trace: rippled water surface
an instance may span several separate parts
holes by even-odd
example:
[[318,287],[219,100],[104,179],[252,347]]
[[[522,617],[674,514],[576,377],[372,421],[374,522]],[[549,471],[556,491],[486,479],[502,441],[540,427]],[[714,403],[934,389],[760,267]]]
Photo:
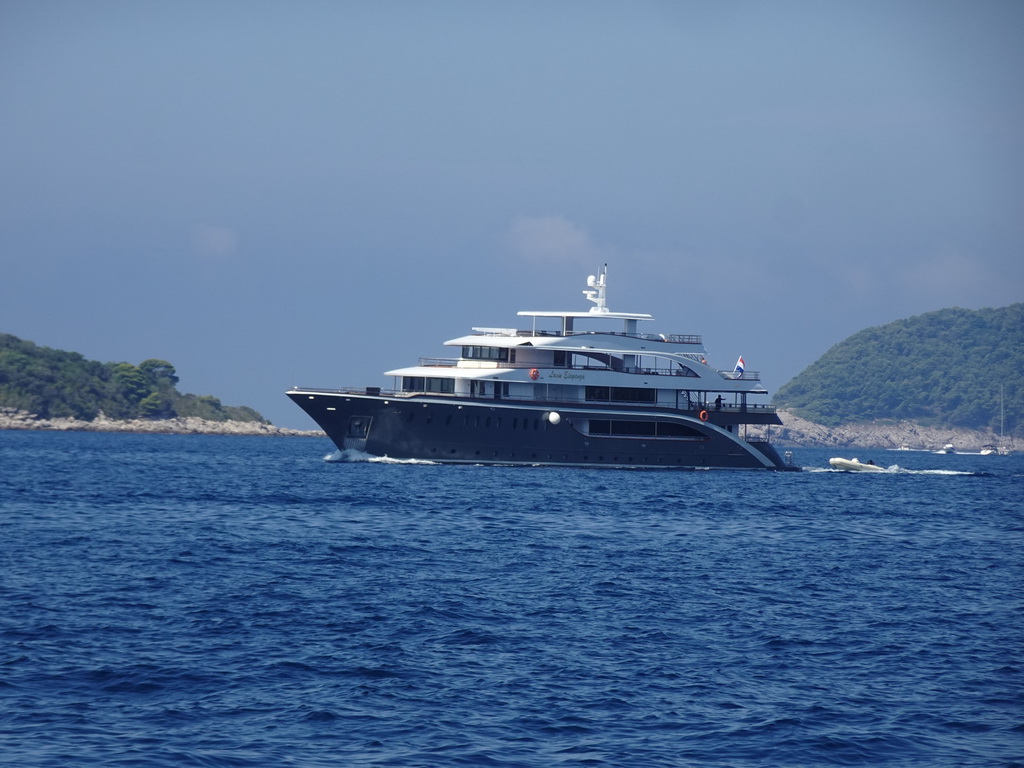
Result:
[[859,456],[893,468],[871,475],[826,471],[829,452],[794,449],[802,473],[633,471],[466,467],[324,461],[332,446],[320,439],[0,432],[0,764],[15,766],[1001,766],[1024,765],[1024,492],[1024,458],[892,453]]

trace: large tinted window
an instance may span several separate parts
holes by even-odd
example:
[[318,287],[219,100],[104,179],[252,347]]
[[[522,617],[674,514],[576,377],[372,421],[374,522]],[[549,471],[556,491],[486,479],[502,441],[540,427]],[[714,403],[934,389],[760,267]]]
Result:
[[454,378],[416,377],[403,377],[402,384],[403,391],[410,392],[431,392],[454,393]]
[[462,346],[462,357],[465,359],[473,359],[497,361],[509,361],[509,350],[506,348],[483,346]]
[[674,422],[637,421],[625,420],[610,420],[590,419],[590,435],[608,435],[642,437],[703,437],[701,433],[682,424]]
[[587,386],[586,391],[586,397],[587,401],[604,402],[636,402],[651,403],[656,402],[656,390],[652,389],[638,388],[608,387],[601,387]]
[[450,378],[435,378],[429,377],[425,379],[425,391],[432,392],[454,393],[454,379]]

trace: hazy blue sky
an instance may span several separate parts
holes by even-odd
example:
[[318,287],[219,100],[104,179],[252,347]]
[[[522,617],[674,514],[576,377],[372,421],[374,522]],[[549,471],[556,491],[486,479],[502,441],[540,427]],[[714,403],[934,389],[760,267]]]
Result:
[[518,309],[585,309],[585,276],[609,263],[609,308],[655,314],[649,330],[703,334],[713,362],[730,369],[739,353],[773,391],[849,334],[870,326],[945,307],[1004,306],[1024,299],[1024,2],[861,2],[217,2],[0,0],[0,331],[104,361],[168,360],[179,370],[182,390],[254,407],[280,426],[312,425],[282,394],[288,386],[389,385],[382,371],[446,353],[440,343],[478,326],[514,326]]

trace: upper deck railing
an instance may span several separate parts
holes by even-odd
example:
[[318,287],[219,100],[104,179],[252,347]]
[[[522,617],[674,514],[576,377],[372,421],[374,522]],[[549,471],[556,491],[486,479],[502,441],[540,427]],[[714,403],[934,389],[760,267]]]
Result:
[[679,344],[692,344],[699,345],[703,344],[701,335],[687,334],[667,334],[633,333],[606,331],[571,331],[564,333],[556,331],[533,330],[495,329],[485,329],[475,328],[473,335],[486,336],[548,337],[560,337],[590,335],[602,335],[635,338],[643,340]]

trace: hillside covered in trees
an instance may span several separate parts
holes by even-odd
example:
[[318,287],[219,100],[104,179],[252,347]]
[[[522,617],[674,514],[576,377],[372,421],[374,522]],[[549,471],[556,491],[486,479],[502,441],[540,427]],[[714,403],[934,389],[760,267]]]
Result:
[[225,406],[215,397],[179,393],[175,387],[179,380],[173,366],[164,360],[148,359],[136,366],[126,362],[104,363],[87,360],[80,354],[43,347],[8,334],[0,334],[0,405],[35,414],[41,418],[73,418],[90,421],[102,413],[110,419],[165,419],[177,417],[195,417],[211,421],[266,422],[259,413],[245,406]]
[[830,349],[818,360],[777,391],[774,402],[808,420],[828,426],[883,420],[906,420],[925,425],[999,430],[1001,403],[1005,413],[1005,431],[1008,436],[1019,423],[1019,416],[1024,410],[1024,302],[1001,308],[974,310],[956,308],[940,310],[860,331]]

